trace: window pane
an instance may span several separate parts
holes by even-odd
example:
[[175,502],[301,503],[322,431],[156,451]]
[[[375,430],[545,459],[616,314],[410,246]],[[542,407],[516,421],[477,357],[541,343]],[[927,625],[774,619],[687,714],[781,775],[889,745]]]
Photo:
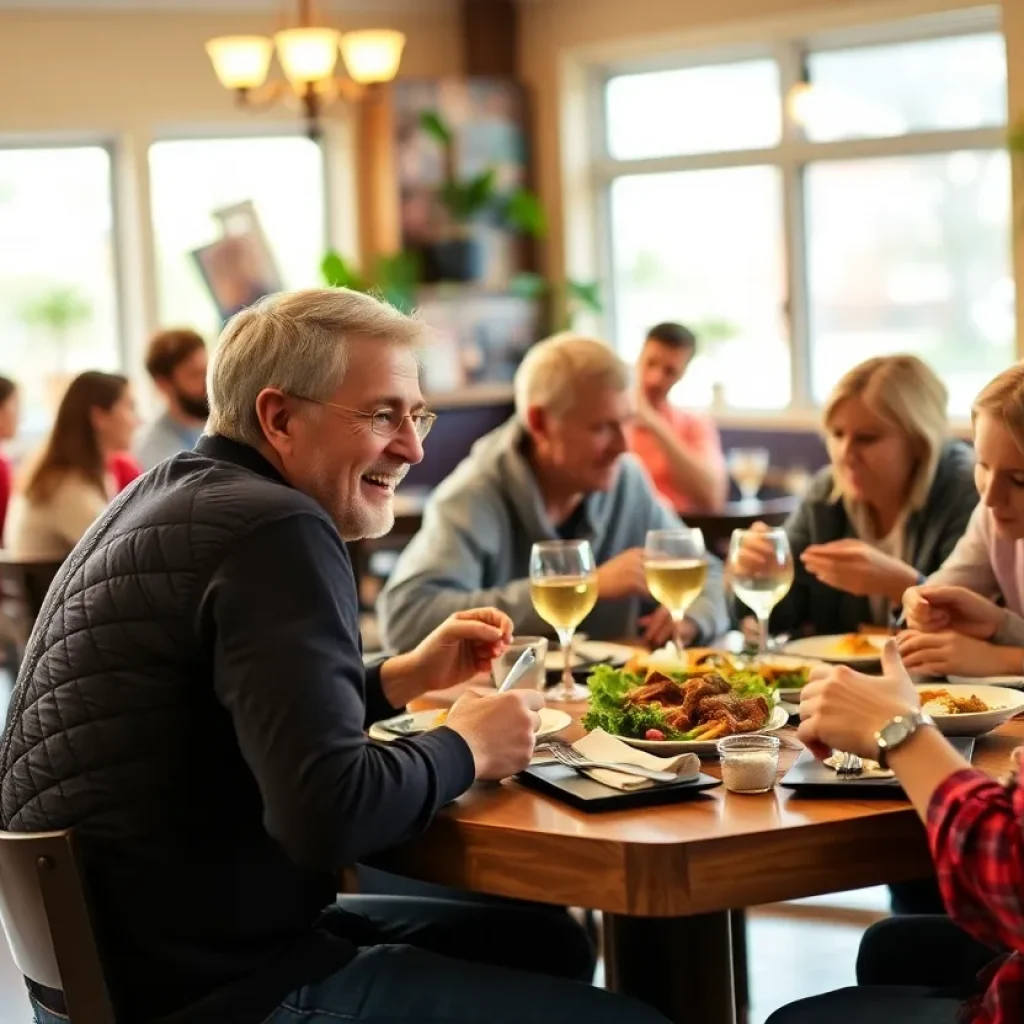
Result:
[[803,117],[808,137],[815,142],[863,137],[890,137],[914,132],[1003,126],[1007,119],[1007,77],[1005,44],[1001,34],[992,33],[809,54],[808,70],[813,89]]
[[766,59],[612,77],[606,88],[607,145],[611,156],[619,160],[771,147],[779,142],[781,134],[781,107],[779,73],[775,61]]
[[616,335],[619,351],[628,362],[636,359],[648,328],[663,320],[681,321],[697,333],[701,348],[673,398],[689,406],[709,406],[716,385],[721,385],[728,405],[744,408],[782,408],[790,401],[790,356],[783,315],[784,268],[780,177],[775,168],[757,167],[622,177],[613,182],[611,195]]
[[222,325],[214,303],[190,253],[222,237],[221,224],[212,211],[252,200],[286,289],[319,285],[319,265],[325,250],[324,176],[322,152],[317,144],[300,136],[169,141],[154,144],[150,150],[152,208],[155,236],[160,316],[163,323],[187,324],[215,336]]
[[0,318],[0,372],[21,382],[23,389],[23,428],[28,435],[44,431],[68,376],[88,368],[112,370],[120,366],[112,209],[111,164],[107,150],[97,146],[76,148],[0,149]]
[[872,355],[906,352],[922,356],[938,371],[950,389],[952,414],[966,414],[976,393],[996,373],[1014,361],[1014,286],[1010,264],[1010,181],[1007,154],[995,151],[818,163],[807,168],[806,181],[813,392],[816,401],[823,401],[841,373]]

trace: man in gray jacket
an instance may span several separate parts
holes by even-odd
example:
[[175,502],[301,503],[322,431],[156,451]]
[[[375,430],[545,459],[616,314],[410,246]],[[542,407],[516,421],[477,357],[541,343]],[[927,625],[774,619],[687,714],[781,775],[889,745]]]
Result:
[[[580,628],[595,640],[641,636],[657,646],[671,638],[671,623],[664,609],[656,608],[647,588],[641,561],[646,531],[683,525],[675,514],[659,501],[643,468],[626,451],[624,431],[632,415],[629,370],[605,343],[572,335],[557,335],[531,348],[515,376],[515,417],[476,443],[470,454],[434,493],[424,512],[423,526],[402,555],[379,599],[378,610],[385,646],[398,650],[410,649],[455,610],[490,604],[508,613],[519,633],[551,632],[532,607],[528,574],[532,543],[561,538],[590,540],[598,566],[599,602]],[[712,558],[706,588],[690,609],[683,631],[686,641],[707,641],[728,627],[720,564]]]

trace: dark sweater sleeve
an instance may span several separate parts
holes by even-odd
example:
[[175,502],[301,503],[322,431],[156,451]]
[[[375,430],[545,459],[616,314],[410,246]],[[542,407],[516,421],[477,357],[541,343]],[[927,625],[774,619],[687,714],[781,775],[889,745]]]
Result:
[[396,708],[392,705],[383,692],[381,675],[383,661],[365,668],[365,707],[364,726],[368,727],[373,723],[389,718],[400,712],[402,708]]
[[[392,846],[423,829],[438,809],[470,787],[474,774],[472,753],[459,735],[443,727],[424,736],[383,745],[368,740],[363,731],[367,714],[365,674],[358,640],[357,598],[351,568],[338,535],[318,516],[303,512],[264,526],[236,545],[211,576],[201,597],[200,622],[213,652],[215,695],[230,715],[242,754],[262,796],[264,825],[295,863],[307,869],[335,871],[373,852]],[[383,701],[378,672],[372,681],[375,702]]]

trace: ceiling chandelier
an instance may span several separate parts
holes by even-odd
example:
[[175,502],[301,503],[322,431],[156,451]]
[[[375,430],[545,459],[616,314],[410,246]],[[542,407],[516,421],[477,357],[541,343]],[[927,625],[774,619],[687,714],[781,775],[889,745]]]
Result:
[[[282,99],[297,98],[303,108],[309,137],[316,138],[320,135],[320,117],[324,108],[338,100],[359,101],[367,89],[394,80],[400,64],[406,37],[401,32],[385,29],[358,30],[344,33],[330,27],[315,24],[311,0],[298,0],[297,23],[274,34],[272,38],[252,35],[219,37],[207,40],[206,49],[220,83],[235,94],[240,105],[256,109],[265,108]],[[285,80],[266,81],[275,49]],[[347,78],[334,76],[339,52],[347,72]]]

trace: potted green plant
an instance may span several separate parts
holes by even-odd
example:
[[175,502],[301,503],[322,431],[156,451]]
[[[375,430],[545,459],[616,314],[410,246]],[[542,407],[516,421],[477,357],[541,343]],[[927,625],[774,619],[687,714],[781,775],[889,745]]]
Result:
[[331,249],[323,257],[320,267],[322,279],[330,287],[342,287],[380,297],[403,312],[411,313],[416,307],[416,288],[419,278],[419,261],[414,254],[406,252],[378,256],[369,275],[360,274],[337,250]]
[[568,279],[560,283],[550,282],[539,275],[531,273],[523,273],[516,276],[512,283],[512,293],[523,298],[547,301],[550,334],[573,329],[580,314],[586,312],[599,316],[603,311],[600,282]]

